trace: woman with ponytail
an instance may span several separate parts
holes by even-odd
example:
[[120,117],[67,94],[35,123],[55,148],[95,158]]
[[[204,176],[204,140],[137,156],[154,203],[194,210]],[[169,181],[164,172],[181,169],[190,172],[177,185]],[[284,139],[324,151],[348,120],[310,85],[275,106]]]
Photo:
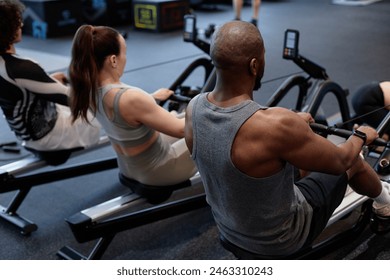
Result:
[[196,168],[190,156],[184,140],[184,119],[176,116],[158,105],[155,100],[166,100],[173,92],[167,89],[160,89],[150,95],[141,89],[122,83],[121,78],[126,62],[126,41],[114,28],[103,26],[82,25],[75,34],[72,49],[72,57],[69,72],[71,88],[71,109],[74,121],[80,118],[87,121],[87,111],[91,110],[105,130],[117,155],[120,172],[127,177],[148,185],[166,185],[178,183],[192,177],[196,172]]

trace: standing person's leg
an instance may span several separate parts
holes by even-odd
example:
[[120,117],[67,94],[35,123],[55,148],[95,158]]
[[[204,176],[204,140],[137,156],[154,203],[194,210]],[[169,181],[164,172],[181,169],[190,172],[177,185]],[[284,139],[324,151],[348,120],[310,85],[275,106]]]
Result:
[[257,25],[259,14],[261,4],[261,0],[252,0],[252,10],[253,12],[251,21],[252,25],[253,23],[256,27]]
[[235,16],[235,20],[241,20],[241,12],[243,5],[243,1],[245,0],[233,0],[233,5]]

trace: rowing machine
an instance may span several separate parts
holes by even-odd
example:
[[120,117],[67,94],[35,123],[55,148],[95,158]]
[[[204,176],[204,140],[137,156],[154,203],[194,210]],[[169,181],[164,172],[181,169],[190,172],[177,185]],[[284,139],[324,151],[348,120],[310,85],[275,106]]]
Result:
[[[167,186],[154,186],[144,185],[138,182],[124,177],[120,175],[121,182],[126,186],[144,195],[142,195],[133,192],[110,200],[77,213],[66,220],[76,240],[80,243],[97,240],[96,244],[87,257],[66,245],[58,251],[57,255],[64,259],[72,260],[77,259],[100,259],[117,233],[161,220],[176,216],[187,212],[206,207],[207,205],[199,173],[188,180],[178,184]],[[193,187],[192,189],[195,193],[188,196],[181,197],[156,205],[150,205],[148,199],[145,194],[152,197],[152,203],[160,202],[166,199],[174,191],[189,187]],[[123,212],[127,210],[127,214],[118,214]]]
[[[17,192],[6,207],[0,205],[0,218],[4,219],[19,228],[23,235],[27,235],[34,231],[38,228],[36,224],[18,215],[18,209],[28,194],[32,187],[52,182],[57,181],[110,169],[116,168],[117,164],[116,157],[62,167],[57,167],[66,162],[71,157],[77,156],[94,150],[109,145],[109,141],[106,136],[102,136],[98,144],[93,147],[86,149],[79,148],[66,150],[45,152],[31,151],[31,155],[21,160],[4,165],[0,167],[0,193],[5,193],[15,191]],[[39,169],[48,166],[56,166],[53,170],[39,172]]]

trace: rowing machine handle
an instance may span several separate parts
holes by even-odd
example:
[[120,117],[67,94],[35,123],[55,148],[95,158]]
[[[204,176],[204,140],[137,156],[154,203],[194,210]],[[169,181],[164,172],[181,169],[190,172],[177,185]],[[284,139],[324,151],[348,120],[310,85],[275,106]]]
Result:
[[[334,127],[329,127],[321,124],[315,123],[311,123],[310,126],[313,131],[323,133],[336,135],[345,138],[349,138],[353,133],[352,131],[338,128]],[[383,139],[379,138],[377,138],[371,143],[372,145],[381,146],[388,146],[388,142]]]
[[178,94],[172,94],[168,99],[164,100],[160,100],[157,102],[159,106],[164,107],[167,102],[170,101],[175,101],[181,103],[189,103],[191,99],[190,97],[185,96]]
[[191,100],[191,98],[189,97],[178,94],[173,94],[167,99],[174,101],[185,103],[189,103]]

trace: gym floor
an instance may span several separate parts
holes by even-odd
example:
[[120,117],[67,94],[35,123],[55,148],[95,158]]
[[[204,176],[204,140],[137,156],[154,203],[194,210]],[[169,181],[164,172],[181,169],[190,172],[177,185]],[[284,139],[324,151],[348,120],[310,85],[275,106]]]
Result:
[[[333,5],[331,0],[264,0],[261,7],[259,25],[266,44],[266,69],[262,88],[256,95],[255,100],[263,104],[285,78],[302,70],[291,62],[281,59],[284,29],[291,28],[300,30],[300,53],[311,60],[326,68],[331,79],[350,91],[349,100],[359,85],[375,80],[388,80],[390,71],[389,49],[390,45],[390,0],[385,0],[364,6]],[[93,246],[93,242],[80,244],[74,238],[65,220],[79,211],[126,193],[127,189],[118,182],[117,169],[91,175],[74,178],[33,188],[19,210],[19,214],[35,222],[39,229],[28,236],[21,235],[15,227],[2,220],[0,222],[0,260],[47,260],[58,259],[56,252],[66,244],[86,255]],[[218,241],[218,234],[209,207],[117,234],[102,259],[234,259],[233,255],[223,249]],[[169,87],[190,62],[205,55],[192,44],[183,42],[181,30],[171,32],[157,33],[136,30],[131,27],[117,27],[120,31],[127,32],[128,60],[122,81],[151,92],[161,87]],[[71,36],[42,40],[24,36],[18,47],[19,53],[37,59],[47,71],[66,71],[70,56]],[[335,251],[323,259],[390,259],[390,235],[375,236],[367,228],[357,241]],[[198,20],[198,27],[205,28],[210,24],[221,24],[234,18],[231,5],[218,5],[194,11]],[[109,146],[70,160],[69,163],[83,162],[115,155]],[[25,151],[15,154],[0,151],[0,165],[12,162],[27,155]],[[4,120],[0,119],[0,143],[15,140]],[[335,100],[324,101],[323,108],[327,114],[338,114]],[[200,86],[202,81],[200,73],[189,80],[189,86]],[[241,19],[250,21],[251,6],[245,6]],[[0,194],[0,205],[6,205],[13,193]],[[292,106],[293,98],[286,100],[286,106]]]

